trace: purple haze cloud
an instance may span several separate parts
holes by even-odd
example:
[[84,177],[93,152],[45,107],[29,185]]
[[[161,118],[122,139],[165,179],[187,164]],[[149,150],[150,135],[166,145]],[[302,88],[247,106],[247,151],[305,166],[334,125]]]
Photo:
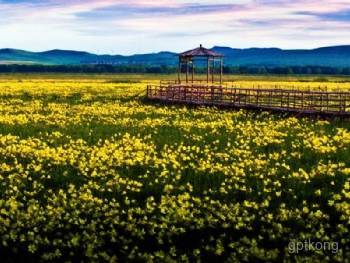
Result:
[[225,45],[235,47],[264,47],[277,46],[283,48],[310,48],[329,45],[349,44],[350,34],[350,15],[349,2],[345,0],[229,0],[157,0],[131,0],[127,1],[117,0],[86,0],[60,1],[56,0],[42,1],[38,0],[30,1],[22,0],[8,1],[0,0],[0,31],[4,37],[0,38],[0,48],[9,47],[33,50],[43,50],[57,48],[84,50],[101,53],[122,53],[126,54],[164,50],[181,51],[202,43],[207,46],[218,45]]

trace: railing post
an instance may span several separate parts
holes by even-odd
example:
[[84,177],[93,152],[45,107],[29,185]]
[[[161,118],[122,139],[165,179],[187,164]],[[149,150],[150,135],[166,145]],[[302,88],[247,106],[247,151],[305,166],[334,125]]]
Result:
[[233,102],[235,105],[236,103],[236,88],[234,88]]
[[250,103],[250,91],[248,88],[246,91],[247,94],[246,99],[246,105]]
[[[241,104],[240,99],[241,101],[240,91],[242,91],[237,89],[236,91],[238,104],[239,106]],[[238,93],[238,94],[237,95],[237,93]]]
[[305,109],[304,108],[304,93],[305,92],[301,91],[301,110]]
[[280,94],[280,107],[283,108],[283,92],[281,89]]
[[341,108],[342,112],[345,112],[346,111],[346,107],[345,98],[343,93],[341,93]]
[[199,88],[199,86],[196,87],[197,96],[197,100],[199,103],[200,99]]

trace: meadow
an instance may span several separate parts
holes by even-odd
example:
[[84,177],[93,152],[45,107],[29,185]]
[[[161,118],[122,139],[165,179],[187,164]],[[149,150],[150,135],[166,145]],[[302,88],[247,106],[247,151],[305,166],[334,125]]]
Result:
[[[205,107],[190,108],[183,106],[153,104],[144,100],[146,84],[176,77],[149,75],[0,75],[0,262],[17,262],[24,259],[28,262],[49,261],[127,262],[134,261],[157,262],[325,262],[350,262],[350,122],[343,119],[298,118],[290,115],[239,110],[231,111]],[[227,76],[225,80],[242,86],[261,85],[297,86],[301,89],[318,89],[325,86],[329,89],[350,90],[350,79],[341,77],[298,76],[294,77],[262,76]],[[291,250],[290,243],[307,241],[337,243],[337,250],[311,248],[296,252]]]

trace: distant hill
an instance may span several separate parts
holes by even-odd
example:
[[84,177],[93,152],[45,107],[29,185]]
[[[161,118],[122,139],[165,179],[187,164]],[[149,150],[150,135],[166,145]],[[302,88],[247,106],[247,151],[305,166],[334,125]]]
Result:
[[284,50],[276,48],[261,48],[239,49],[235,49],[224,47],[215,47],[212,49],[225,55],[225,62],[229,65],[238,65],[242,66],[247,65],[281,66],[319,66],[342,67],[350,67],[350,45],[348,46],[337,46],[320,48],[309,50]]
[[[343,67],[350,67],[350,45],[348,46],[338,46],[326,47],[308,50],[284,50],[277,48],[260,48],[238,49],[216,46],[211,49],[225,55],[225,65],[232,66],[316,66]],[[14,49],[0,49],[0,64],[33,64],[58,65],[104,64],[123,65],[138,64],[156,66],[162,65],[173,66],[177,66],[177,58],[176,53],[170,52],[163,52],[128,56],[116,55],[98,55],[86,52],[63,50],[54,50],[43,52],[32,52]]]

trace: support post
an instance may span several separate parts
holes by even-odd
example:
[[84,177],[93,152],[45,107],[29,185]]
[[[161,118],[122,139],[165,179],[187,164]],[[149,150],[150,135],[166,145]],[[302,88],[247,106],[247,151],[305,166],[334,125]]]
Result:
[[214,77],[215,63],[215,58],[213,58],[212,61],[212,83],[214,83]]
[[192,62],[192,85],[194,81],[194,75],[195,67],[193,59]]
[[207,59],[207,85],[209,83],[209,79],[210,69],[209,56]]
[[304,107],[304,92],[301,92],[301,108],[303,111]]
[[223,70],[223,60],[221,57],[220,62],[220,86],[222,84]]
[[179,58],[178,71],[178,81],[180,85],[181,82],[181,58]]
[[189,67],[189,61],[187,58],[186,63],[186,85],[188,83],[188,79]]

